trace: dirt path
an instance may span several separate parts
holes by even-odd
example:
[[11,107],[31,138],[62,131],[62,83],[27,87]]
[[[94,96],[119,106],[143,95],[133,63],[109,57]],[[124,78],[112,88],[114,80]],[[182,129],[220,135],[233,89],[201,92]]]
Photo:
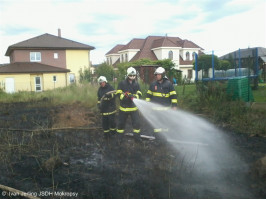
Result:
[[[195,173],[195,165],[188,164],[182,155],[166,142],[159,143],[155,141],[144,140],[137,143],[132,137],[115,135],[107,139],[103,136],[101,130],[92,128],[100,125],[98,116],[78,105],[74,105],[68,108],[64,107],[44,108],[37,105],[15,104],[0,105],[0,123],[1,127],[0,136],[0,183],[26,192],[36,194],[42,198],[168,198],[265,198],[266,182],[251,173],[251,167],[256,160],[266,155],[266,139],[258,137],[249,137],[232,133],[226,133],[231,144],[244,162],[241,166],[231,166],[221,171],[219,176],[206,176],[205,174]],[[47,130],[47,128],[67,126],[83,126],[84,129]],[[42,129],[42,131],[33,132],[27,131],[8,131],[12,129]],[[5,198],[2,193],[1,198]]]

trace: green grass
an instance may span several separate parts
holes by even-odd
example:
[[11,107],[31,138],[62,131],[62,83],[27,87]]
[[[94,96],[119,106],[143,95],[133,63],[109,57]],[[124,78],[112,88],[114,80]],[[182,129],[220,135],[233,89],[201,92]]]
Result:
[[266,84],[264,83],[260,83],[258,89],[256,90],[252,90],[252,92],[254,97],[254,101],[257,102],[266,102]]
[[26,102],[32,102],[41,101],[44,103],[56,105],[61,104],[70,104],[78,102],[85,106],[91,107],[96,105],[97,103],[97,95],[98,85],[96,86],[86,83],[84,84],[76,85],[74,84],[64,88],[59,88],[54,90],[50,90],[36,93],[37,92],[18,92],[13,94],[1,93],[0,96],[0,103]]

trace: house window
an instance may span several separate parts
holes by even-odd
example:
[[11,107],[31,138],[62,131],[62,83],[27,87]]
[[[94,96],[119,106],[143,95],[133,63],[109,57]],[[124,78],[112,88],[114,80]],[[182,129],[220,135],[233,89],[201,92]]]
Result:
[[53,82],[56,82],[57,80],[57,76],[53,76]]
[[58,53],[54,53],[54,59],[58,59]]
[[173,60],[173,53],[174,52],[170,51],[168,53],[168,59]]
[[30,61],[33,62],[41,62],[41,53],[39,52],[30,52]]
[[75,83],[75,74],[69,74],[69,82],[71,83]]
[[190,54],[189,52],[186,52],[186,60],[189,60]]
[[195,57],[196,52],[193,52],[192,57],[194,61]]
[[128,62],[128,56],[129,55],[125,54],[125,62]]
[[188,79],[192,79],[192,70],[188,70]]

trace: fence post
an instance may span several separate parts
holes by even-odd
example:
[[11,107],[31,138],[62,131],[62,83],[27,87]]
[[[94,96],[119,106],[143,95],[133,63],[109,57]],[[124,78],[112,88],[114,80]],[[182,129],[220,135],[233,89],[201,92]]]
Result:
[[239,50],[239,76],[241,76],[241,56],[240,47]]
[[197,83],[198,79],[198,68],[197,70],[198,56],[196,52],[195,54],[195,80]]
[[214,79],[215,78],[214,67],[214,51],[212,49],[212,78]]

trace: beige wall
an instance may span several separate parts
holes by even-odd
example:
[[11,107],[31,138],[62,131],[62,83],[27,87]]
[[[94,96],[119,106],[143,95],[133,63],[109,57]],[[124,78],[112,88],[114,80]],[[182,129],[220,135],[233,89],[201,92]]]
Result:
[[30,75],[28,74],[7,74],[3,75],[0,75],[0,83],[1,87],[5,92],[6,78],[14,78],[14,80],[15,92],[22,91],[31,91]]
[[[67,74],[63,73],[58,73],[56,74],[43,74],[43,86],[44,90],[48,90],[57,88],[62,87],[66,87],[67,85]],[[56,76],[56,80],[54,83],[53,79],[53,76]]]
[[75,74],[76,82],[80,81],[79,80],[79,70],[81,69],[83,70],[87,68],[90,68],[90,51],[88,50],[66,50],[66,63],[67,69],[71,70],[72,71],[70,72]]
[[[37,76],[41,77],[41,81],[42,91],[44,91],[61,87],[65,87],[68,85],[67,82],[67,73],[47,73],[43,74],[5,74],[0,75],[0,86],[5,92],[5,82],[6,78],[13,78],[14,80],[15,92],[24,91],[36,91],[35,88],[35,77]],[[53,80],[53,76],[56,76],[56,81],[54,82]]]

